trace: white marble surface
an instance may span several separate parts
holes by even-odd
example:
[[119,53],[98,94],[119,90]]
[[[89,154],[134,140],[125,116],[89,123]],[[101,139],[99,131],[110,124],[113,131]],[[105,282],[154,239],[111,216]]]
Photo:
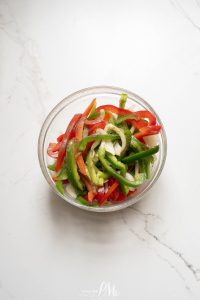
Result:
[[[199,178],[200,158],[199,120],[200,82],[200,0],[141,1],[117,0],[54,1],[42,0],[0,0],[0,131],[1,135],[0,220],[0,300],[30,300],[101,299],[132,299],[179,300],[200,299],[200,189]],[[40,128],[45,117],[58,101],[70,93],[82,88],[101,84],[118,86],[132,90],[149,101],[159,113],[165,125],[168,137],[168,156],[164,171],[152,191],[138,204],[120,212],[105,214],[94,214],[79,210],[66,203],[51,192],[40,170],[37,157],[37,141]],[[104,283],[105,291],[101,291]]]

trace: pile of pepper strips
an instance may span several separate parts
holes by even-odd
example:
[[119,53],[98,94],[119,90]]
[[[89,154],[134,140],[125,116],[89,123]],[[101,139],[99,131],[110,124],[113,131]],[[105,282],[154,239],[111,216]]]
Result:
[[127,94],[122,94],[119,103],[119,107],[112,105],[103,105],[96,108],[96,98],[92,101],[83,114],[75,114],[68,125],[66,131],[57,138],[57,143],[50,143],[47,150],[48,155],[55,159],[55,164],[47,166],[53,173],[52,177],[59,192],[64,195],[64,186],[70,184],[76,195],[77,200],[85,205],[94,206],[108,205],[114,202],[123,201],[135,191],[138,186],[142,184],[145,180],[150,178],[150,166],[154,161],[154,154],[159,151],[159,145],[149,148],[145,143],[143,137],[160,133],[161,126],[156,124],[156,118],[150,111],[144,110],[134,112],[125,108],[127,98]]

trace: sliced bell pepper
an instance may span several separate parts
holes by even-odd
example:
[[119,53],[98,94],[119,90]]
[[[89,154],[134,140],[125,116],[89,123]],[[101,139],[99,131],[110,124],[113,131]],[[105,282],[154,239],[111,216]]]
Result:
[[88,143],[92,141],[103,140],[115,140],[120,139],[119,135],[113,134],[107,134],[103,135],[99,134],[100,135],[91,135],[86,137],[82,139],[83,140],[79,142],[78,146],[78,150],[80,151],[84,151]]
[[96,110],[99,111],[102,109],[106,110],[112,113],[114,113],[121,116],[121,115],[130,114],[134,114],[134,112],[130,110],[125,109],[117,107],[113,105],[103,105],[98,107],[97,106]]
[[76,199],[77,200],[82,204],[88,206],[93,206],[93,207],[97,206],[97,204],[93,202],[92,204],[90,203],[89,202],[89,201],[82,196],[78,195]]
[[127,94],[121,94],[121,96],[119,102],[119,107],[124,109],[125,107],[128,96]]
[[97,169],[97,177],[100,178],[104,178],[102,179],[107,180],[109,178],[109,174],[105,172],[103,172]]
[[142,159],[149,156],[156,154],[159,150],[159,145],[156,146],[147,150],[141,151],[137,153],[131,154],[130,155],[125,157],[121,159],[121,161],[128,164],[140,159]]
[[109,161],[113,168],[115,168],[121,170],[122,174],[125,174],[126,172],[126,165],[124,164],[115,157],[117,156],[111,155],[113,154],[107,152],[106,155],[106,159]]
[[157,134],[160,132],[161,126],[159,125],[150,125],[152,126],[143,127],[139,129],[139,133],[138,131],[135,135],[134,133],[135,138],[139,139],[137,140],[142,140],[144,136],[147,136]]
[[92,101],[86,109],[83,114],[83,116],[88,117],[90,116],[90,112],[92,114],[96,108],[96,99],[93,99]]
[[102,177],[98,177],[97,174],[95,166],[93,159],[92,151],[90,151],[87,156],[86,161],[87,166],[90,178],[94,185],[95,184],[97,186],[103,186],[104,182],[104,179]]
[[75,133],[75,138],[79,141],[81,141],[83,137],[84,122],[85,122],[86,117],[84,116],[82,116],[78,122],[76,126]]
[[130,121],[130,120],[132,121],[133,119],[138,120],[141,118],[135,113],[131,113],[133,114],[127,114],[119,117],[115,122],[116,125],[118,125],[123,122],[126,121]]
[[101,117],[98,117],[98,118],[90,120],[85,119],[87,120],[85,120],[85,125],[89,126],[97,124],[103,121]]
[[139,185],[138,182],[132,181],[127,180],[126,178],[122,176],[110,166],[108,161],[105,158],[105,149],[101,147],[99,147],[98,152],[99,158],[103,166],[110,175],[116,179],[122,184],[127,185],[125,186],[136,187]]
[[127,120],[128,123],[132,124],[132,126],[138,129],[140,129],[140,128],[148,126],[148,121],[144,120],[145,119],[142,119],[138,120]]
[[53,165],[48,165],[47,168],[51,171],[55,171],[55,164],[51,164]]
[[63,137],[63,139],[61,143],[61,145],[59,149],[58,156],[56,163],[56,166],[55,169],[57,173],[60,170],[63,163],[66,152],[66,148],[69,141],[72,137],[72,133],[77,123],[81,117],[81,114],[75,114],[71,121],[70,122]]
[[105,121],[102,121],[98,123],[91,126],[90,127],[88,133],[88,135],[94,134],[95,133],[97,129],[102,128],[100,129],[104,129],[106,125]]
[[62,142],[64,135],[65,134],[61,134],[61,135],[57,137],[57,142]]
[[121,202],[127,199],[127,195],[123,193],[123,192],[119,190],[117,199],[114,201],[118,201]]
[[113,192],[119,185],[119,183],[116,179],[115,182],[110,186],[108,190],[103,196],[101,200],[100,202],[99,200],[99,205],[101,206],[107,201],[109,197]]
[[62,180],[57,180],[55,185],[57,190],[59,191],[57,192],[60,192],[63,196],[64,192],[63,185],[62,184]]
[[132,136],[131,137],[130,147],[136,152],[139,152],[143,150],[147,150],[148,148],[145,144],[138,140],[136,137]]
[[57,180],[64,180],[68,179],[67,173],[67,169],[65,164],[64,164],[61,169],[60,172],[57,177]]
[[58,152],[60,148],[61,144],[59,143],[49,143],[48,150],[47,148],[47,153],[50,157],[55,158],[59,157],[58,156]]
[[149,127],[151,125],[156,125],[156,118],[150,111],[146,110],[140,110],[142,111],[137,111],[135,112],[139,117],[145,119],[143,118],[148,119],[148,123]]
[[73,138],[68,144],[67,149],[67,155],[66,159],[67,171],[68,179],[69,181],[74,187],[75,188],[79,190],[83,190],[83,185],[80,179],[80,177],[77,170],[77,167],[75,155],[76,151],[75,150],[75,142]]
[[[136,128],[138,129],[148,126],[155,125],[156,123],[156,119],[154,115],[149,111],[145,110],[141,111],[134,112],[142,119],[138,120],[135,120],[131,121],[132,125]],[[149,120],[146,120],[147,119]]]

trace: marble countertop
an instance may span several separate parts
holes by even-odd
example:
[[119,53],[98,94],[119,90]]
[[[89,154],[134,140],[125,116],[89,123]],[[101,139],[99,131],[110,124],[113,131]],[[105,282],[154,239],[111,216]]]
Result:
[[[0,300],[61,300],[70,299],[74,300],[95,299],[179,300],[200,299],[200,187],[199,180],[200,158],[199,120],[200,82],[200,0],[188,0],[151,1],[111,0],[59,1],[41,0],[1,0],[0,5],[0,125],[1,138],[0,257]],[[37,141],[40,129],[47,114],[62,98],[75,91],[90,86],[103,84],[122,87],[133,91],[148,101],[158,112],[164,122],[168,138],[168,157],[163,173],[154,187],[139,203],[122,211],[106,214],[89,213],[73,207],[52,193],[45,180],[39,167],[37,155]]]

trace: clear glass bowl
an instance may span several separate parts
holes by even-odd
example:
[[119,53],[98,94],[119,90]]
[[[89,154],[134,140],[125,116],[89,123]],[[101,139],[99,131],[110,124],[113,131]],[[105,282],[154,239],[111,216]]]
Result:
[[[120,88],[105,86],[99,86],[83,89],[68,96],[59,103],[55,107],[48,115],[41,129],[38,142],[38,154],[40,166],[45,178],[55,193],[71,204],[85,210],[97,212],[109,212],[119,210],[127,207],[139,201],[154,184],[161,174],[166,159],[167,149],[167,141],[165,131],[162,123],[158,115],[152,107],[144,100],[132,92]],[[86,206],[80,203],[67,194],[62,195],[56,190],[55,185],[51,177],[51,172],[48,170],[47,165],[52,163],[52,159],[47,156],[47,148],[49,143],[55,141],[57,136],[65,131],[67,125],[75,113],[81,113],[89,104],[93,98],[97,98],[98,106],[108,104],[118,105],[121,92],[128,94],[128,97],[126,107],[132,107],[136,110],[149,110],[156,116],[158,124],[162,125],[162,129],[158,137],[158,143],[160,147],[160,150],[157,154],[157,158],[151,170],[151,178],[141,185],[133,195],[125,201],[101,207],[92,207]]]

